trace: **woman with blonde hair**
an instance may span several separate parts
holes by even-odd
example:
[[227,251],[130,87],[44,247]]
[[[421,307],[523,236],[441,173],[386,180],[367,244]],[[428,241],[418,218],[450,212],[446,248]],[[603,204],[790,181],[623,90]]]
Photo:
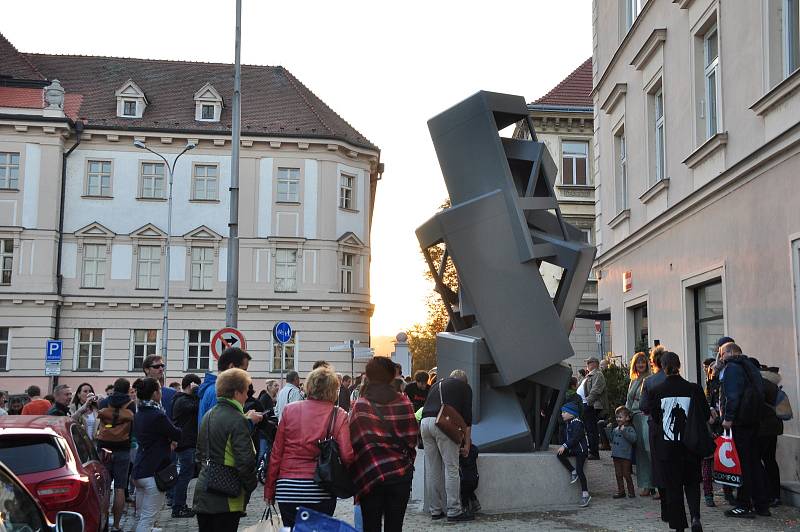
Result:
[[640,489],[640,496],[650,496],[653,492],[649,436],[647,417],[641,410],[640,405],[641,393],[645,379],[650,376],[650,369],[647,354],[643,352],[636,352],[630,363],[630,383],[625,407],[631,412],[633,426],[635,430],[638,444],[635,446],[637,482]]
[[298,506],[303,506],[332,516],[336,507],[336,497],[322,488],[314,479],[314,475],[320,450],[318,442],[325,439],[328,434],[337,441],[342,461],[348,468],[354,459],[347,413],[336,405],[340,388],[339,379],[330,366],[320,366],[309,374],[306,381],[307,400],[289,403],[282,412],[277,432],[270,456],[268,472],[264,493],[265,500],[271,504],[277,501],[284,526],[293,528]]

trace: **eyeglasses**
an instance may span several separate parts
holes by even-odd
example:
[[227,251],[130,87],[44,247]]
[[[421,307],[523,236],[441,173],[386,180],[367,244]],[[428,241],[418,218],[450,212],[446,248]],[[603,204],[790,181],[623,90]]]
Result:
[[161,363],[162,364],[156,364],[149,366],[149,368],[153,368],[158,369],[165,368],[165,364]]

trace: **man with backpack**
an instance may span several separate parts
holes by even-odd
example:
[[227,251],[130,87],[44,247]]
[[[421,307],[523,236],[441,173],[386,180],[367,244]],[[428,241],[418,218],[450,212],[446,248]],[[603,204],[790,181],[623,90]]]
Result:
[[121,519],[125,502],[125,488],[127,483],[130,460],[131,437],[135,408],[129,396],[130,382],[126,379],[120,378],[115,381],[112,394],[100,402],[97,422],[99,427],[96,437],[97,447],[108,449],[112,454],[111,460],[107,465],[114,484],[114,492],[112,508],[113,522],[111,532],[119,532]]
[[179,476],[174,488],[174,496],[172,508],[172,518],[190,518],[196,515],[186,504],[186,498],[188,486],[195,473],[195,456],[197,440],[197,417],[199,406],[199,399],[196,393],[197,388],[202,382],[197,375],[191,373],[184,376],[181,383],[182,391],[177,393],[173,401],[172,419],[175,425],[181,429],[181,438],[175,449],[179,464]]
[[765,409],[765,414],[760,423],[758,439],[759,456],[765,470],[766,487],[770,507],[775,507],[781,505],[780,490],[780,472],[776,457],[777,438],[784,433],[784,420],[775,409],[779,402],[779,396],[786,397],[780,387],[781,377],[776,368],[768,368],[760,364],[758,360],[751,358],[754,364],[761,369],[760,373],[763,381],[766,402],[769,408]]

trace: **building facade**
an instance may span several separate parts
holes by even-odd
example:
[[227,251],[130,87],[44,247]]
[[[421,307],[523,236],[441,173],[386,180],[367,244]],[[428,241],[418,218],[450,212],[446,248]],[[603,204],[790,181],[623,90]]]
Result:
[[[528,105],[529,111],[538,140],[544,143],[558,168],[558,175],[554,188],[564,220],[585,232],[587,242],[594,243],[595,225],[595,182],[592,161],[593,140],[592,61],[590,57],[546,94]],[[585,359],[591,356],[601,357],[608,349],[610,328],[607,322],[595,320],[596,315],[583,318],[577,317],[569,338],[575,355],[565,361],[576,370],[585,366]],[[589,279],[580,306],[581,311],[597,312],[597,281],[593,274]],[[559,267],[543,262],[540,269],[551,296],[555,295],[562,273]],[[530,137],[527,127],[519,127],[516,133]]]
[[[611,310],[613,351],[627,359],[638,349],[659,342],[682,356],[682,374],[702,384],[701,361],[716,354],[716,340],[724,334],[735,338],[745,352],[767,365],[780,367],[783,387],[794,404],[798,404],[798,333],[800,326],[797,285],[800,280],[800,212],[794,199],[800,158],[800,92],[797,1],[765,0],[726,3],[717,0],[623,0],[593,2],[595,131],[593,156],[597,183],[597,276],[599,280],[599,308]],[[797,457],[800,452],[800,427],[795,419],[785,424],[785,434],[778,440],[782,479],[798,481]]]
[[[118,376],[140,377],[142,358],[160,350],[167,242],[170,246],[169,283],[170,288],[167,380],[216,368],[209,344],[213,333],[225,325],[231,138],[232,65],[20,53],[0,35],[0,251],[3,271],[0,286],[0,389],[19,392],[32,382],[46,386],[44,344],[49,337],[65,342],[60,383],[90,382],[101,389]],[[309,371],[315,359],[331,360],[339,371],[350,373],[350,353],[328,349],[352,338],[368,346],[370,317],[369,276],[371,215],[380,170],[380,151],[282,67],[243,66],[242,79],[239,226],[240,251],[238,321],[253,359],[249,369],[256,378],[279,377],[285,355],[270,333],[277,321],[289,321],[295,332],[286,349],[284,370]],[[171,164],[188,143],[197,146],[174,163],[172,233],[167,235],[170,168],[155,154],[133,146],[139,140]]]

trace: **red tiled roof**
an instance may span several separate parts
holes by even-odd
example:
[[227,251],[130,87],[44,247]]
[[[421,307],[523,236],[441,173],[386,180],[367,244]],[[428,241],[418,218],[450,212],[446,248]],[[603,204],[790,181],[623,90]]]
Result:
[[43,89],[39,88],[4,87],[0,85],[0,107],[22,108],[43,109]]
[[24,55],[17,51],[15,47],[0,33],[0,78],[10,78],[18,80],[31,80],[42,81],[46,79],[30,62]]
[[533,102],[533,104],[567,106],[592,107],[593,103],[590,95],[592,88],[592,58],[590,57],[563,80],[559,84],[546,94]]

